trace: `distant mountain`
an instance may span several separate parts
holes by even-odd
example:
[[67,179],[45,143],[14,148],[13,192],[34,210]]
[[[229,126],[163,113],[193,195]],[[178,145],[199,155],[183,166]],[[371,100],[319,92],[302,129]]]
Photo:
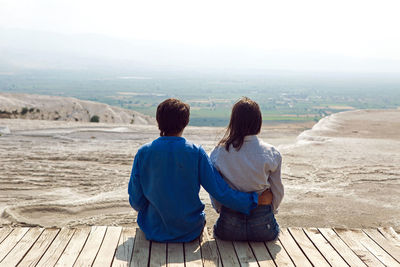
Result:
[[0,93],[0,118],[21,118],[26,119],[72,121],[83,121],[81,122],[97,121],[107,123],[120,123],[139,124],[143,125],[150,124],[155,124],[155,119],[135,111],[110,106],[106,104],[90,101],[85,101],[70,97],[47,96],[43,95],[23,94]]
[[32,30],[0,28],[0,72],[6,72],[30,69],[82,70],[89,71],[97,70],[122,71],[195,71],[201,70],[230,72],[231,71],[244,71],[251,72],[255,70],[272,71],[280,70],[316,72],[398,72],[400,68],[400,60],[394,60],[352,57],[313,51],[266,50],[261,47],[256,49],[251,49],[233,44],[229,47],[217,45],[213,46],[197,45],[164,41],[126,40],[95,34],[65,34]]

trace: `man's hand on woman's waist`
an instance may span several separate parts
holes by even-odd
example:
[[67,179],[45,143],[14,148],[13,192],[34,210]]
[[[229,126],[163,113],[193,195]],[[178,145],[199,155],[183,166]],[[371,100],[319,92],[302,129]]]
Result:
[[258,202],[258,206],[265,205],[270,205],[272,202],[273,197],[272,192],[268,189],[267,188],[260,196],[259,194]]

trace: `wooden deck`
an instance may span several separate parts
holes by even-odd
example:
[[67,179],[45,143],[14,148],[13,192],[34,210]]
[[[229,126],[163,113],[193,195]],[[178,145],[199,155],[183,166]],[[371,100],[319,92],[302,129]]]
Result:
[[288,228],[282,229],[279,239],[275,242],[231,242],[216,240],[205,230],[201,240],[196,240],[190,243],[160,243],[147,241],[143,233],[138,228],[130,228],[98,226],[84,228],[75,229],[61,228],[0,228],[0,266],[118,266],[232,266],[400,266],[400,236],[391,228],[367,229],[298,228]]

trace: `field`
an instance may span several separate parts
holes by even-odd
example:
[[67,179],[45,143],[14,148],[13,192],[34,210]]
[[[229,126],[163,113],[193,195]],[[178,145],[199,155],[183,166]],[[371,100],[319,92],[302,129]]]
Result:
[[80,99],[97,101],[124,108],[133,109],[148,115],[154,116],[157,105],[167,97],[177,97],[191,104],[191,119],[190,124],[194,126],[225,126],[228,122],[232,105],[242,96],[247,96],[258,102],[262,110],[264,121],[271,123],[316,121],[329,114],[352,109],[397,109],[400,105],[400,78],[390,74],[322,74],[279,72],[262,73],[257,71],[245,73],[219,73],[159,72],[138,72],[134,74],[117,71],[104,72],[98,71],[45,71],[0,73],[0,91],[5,92],[45,94],[76,97]]

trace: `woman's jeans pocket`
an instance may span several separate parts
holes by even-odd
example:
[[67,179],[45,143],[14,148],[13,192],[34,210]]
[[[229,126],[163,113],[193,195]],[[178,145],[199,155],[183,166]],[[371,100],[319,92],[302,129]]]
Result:
[[260,206],[252,210],[250,215],[246,215],[242,213],[234,211],[225,207],[222,207],[220,216],[215,225],[214,226],[214,232],[217,237],[224,240],[253,241],[267,241],[274,240],[278,237],[279,231],[279,226],[272,211],[272,207],[268,205],[266,206]]

